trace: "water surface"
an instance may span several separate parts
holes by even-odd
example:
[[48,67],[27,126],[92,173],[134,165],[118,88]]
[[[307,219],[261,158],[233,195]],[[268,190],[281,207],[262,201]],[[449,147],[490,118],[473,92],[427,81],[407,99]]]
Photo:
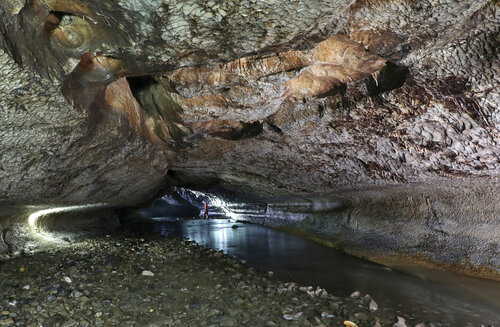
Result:
[[491,281],[466,277],[450,273],[435,272],[424,269],[412,272],[403,272],[347,255],[341,252],[295,235],[258,225],[238,223],[220,219],[202,220],[180,220],[169,218],[155,218],[155,231],[167,236],[176,235],[190,239],[216,250],[222,250],[226,253],[247,261],[250,266],[267,271],[271,269],[280,280],[298,282],[305,285],[319,286],[326,289],[333,295],[344,297],[357,290],[364,294],[370,294],[379,305],[381,316],[398,314],[405,317],[409,325],[427,321],[437,322],[446,326],[476,326],[485,325],[500,326],[500,282]]

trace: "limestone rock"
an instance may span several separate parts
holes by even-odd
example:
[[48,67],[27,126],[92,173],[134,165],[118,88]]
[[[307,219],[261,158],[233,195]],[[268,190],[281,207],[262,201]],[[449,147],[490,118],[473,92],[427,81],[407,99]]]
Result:
[[216,181],[219,188],[263,195],[324,192],[343,187],[415,182],[442,178],[496,176],[500,172],[498,144],[498,43],[496,39],[498,8],[494,1],[446,1],[436,5],[425,2],[359,1],[270,2],[242,0],[205,5],[200,2],[106,0],[91,5],[83,1],[6,1],[0,4],[1,49],[0,146],[1,203],[69,203],[102,202],[133,205],[152,198],[159,191],[176,184],[203,187]]
[[[432,251],[432,260],[451,261],[465,252],[475,254],[480,233],[498,236],[494,226],[476,234],[456,253],[450,240],[440,236],[452,232],[463,235],[456,226],[490,224],[497,210],[490,186],[500,175],[500,151],[498,140],[500,122],[498,1],[360,1],[257,1],[243,0],[219,2],[162,0],[105,0],[94,2],[78,0],[5,0],[0,5],[0,205],[107,203],[113,205],[139,205],[176,186],[254,197],[311,196],[343,191],[353,197],[339,202],[356,206],[364,201],[363,190],[380,187],[379,207],[399,205],[387,191],[389,186],[406,185],[403,193],[412,198],[411,186],[418,184],[422,194],[434,194],[435,185],[444,184],[450,198],[463,199],[467,184],[472,184],[474,204],[462,199],[458,213],[480,208],[474,220],[453,214],[443,197],[418,198],[418,209],[410,200],[403,210],[429,228],[426,235],[449,250],[442,258]],[[13,252],[10,232],[4,232],[0,244],[0,252]],[[498,258],[498,242],[488,236],[488,258]],[[481,257],[469,261],[481,276]],[[446,226],[438,211],[453,216]],[[402,249],[405,242],[392,242],[392,249]],[[349,222],[335,229],[351,228]],[[499,265],[490,262],[497,274]],[[478,194],[494,200],[486,202]],[[427,250],[426,243],[416,247]]]

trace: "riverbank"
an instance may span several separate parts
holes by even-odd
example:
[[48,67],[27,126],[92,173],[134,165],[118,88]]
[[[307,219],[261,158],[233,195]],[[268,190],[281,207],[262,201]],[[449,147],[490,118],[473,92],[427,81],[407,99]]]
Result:
[[382,326],[392,326],[398,319],[379,320],[377,313],[382,310],[370,296],[356,293],[344,299],[338,298],[319,288],[303,286],[274,279],[271,273],[258,272],[248,267],[241,261],[182,239],[157,237],[146,239],[133,235],[116,237],[111,236],[92,239],[70,245],[7,260],[0,261],[0,326],[241,326],[343,326],[345,319],[363,326],[372,326],[378,323]]

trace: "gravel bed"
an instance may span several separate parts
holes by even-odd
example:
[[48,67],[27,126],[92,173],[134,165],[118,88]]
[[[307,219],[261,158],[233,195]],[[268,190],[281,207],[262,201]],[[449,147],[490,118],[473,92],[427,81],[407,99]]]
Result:
[[147,239],[130,235],[118,237],[110,236],[92,239],[30,255],[26,255],[0,262],[0,326],[160,326],[371,326],[387,326],[402,327],[406,326],[402,318],[395,317],[389,321],[379,319],[377,314],[381,310],[370,296],[355,292],[349,297],[342,299],[329,294],[324,289],[274,279],[271,272],[263,272],[247,267],[244,262],[179,238],[157,238]]

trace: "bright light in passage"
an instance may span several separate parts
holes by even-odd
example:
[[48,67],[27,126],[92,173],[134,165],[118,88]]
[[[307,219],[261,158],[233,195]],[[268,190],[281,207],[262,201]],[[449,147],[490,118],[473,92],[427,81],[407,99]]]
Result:
[[31,214],[28,219],[28,223],[33,233],[41,237],[46,240],[54,241],[58,241],[58,239],[54,237],[49,233],[41,231],[37,224],[38,220],[42,217],[46,215],[57,213],[66,212],[76,211],[84,209],[95,208],[102,208],[110,206],[106,204],[93,204],[91,205],[70,206],[51,208],[37,211]]
[[227,202],[222,199],[219,197],[213,194],[205,193],[193,190],[187,190],[192,193],[196,196],[202,198],[208,198],[208,203],[209,201],[210,206],[216,207],[223,211],[224,214],[234,220],[238,220],[243,218],[238,214],[234,212],[230,209],[232,203]]

